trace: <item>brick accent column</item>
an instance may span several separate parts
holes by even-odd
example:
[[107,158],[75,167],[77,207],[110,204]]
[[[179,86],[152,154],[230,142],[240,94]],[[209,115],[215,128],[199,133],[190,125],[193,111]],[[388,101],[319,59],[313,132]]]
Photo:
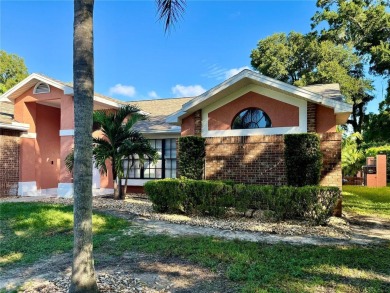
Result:
[[19,162],[20,140],[20,133],[19,131],[4,129],[0,129],[0,193],[0,197],[4,196],[17,195],[18,186],[19,178]]
[[307,102],[307,132],[316,132],[316,111],[317,105],[313,103],[309,102]]
[[320,148],[323,155],[323,167],[321,171],[321,176],[320,185],[325,186],[335,186],[341,188],[342,186],[342,181],[341,158],[341,133],[329,132],[331,133],[326,133],[320,134]]
[[201,136],[202,130],[202,110],[199,110],[194,113],[195,121],[195,136]]

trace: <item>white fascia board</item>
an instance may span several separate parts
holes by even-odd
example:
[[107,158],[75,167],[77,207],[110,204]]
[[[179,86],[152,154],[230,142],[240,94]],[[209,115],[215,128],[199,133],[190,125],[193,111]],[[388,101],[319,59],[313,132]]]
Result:
[[31,81],[35,79],[37,82],[39,81],[43,82],[60,89],[64,91],[66,95],[65,91],[68,92],[73,92],[72,88],[49,78],[36,73],[32,73],[27,77],[16,85],[4,93],[0,96],[0,101],[11,101],[8,97],[12,95],[15,92],[27,84]]
[[0,123],[0,128],[7,129],[15,130],[26,131],[30,128],[30,125],[28,124],[13,122],[11,124],[5,123]]
[[181,110],[169,116],[166,121],[169,123],[178,123],[181,117],[187,113],[191,113],[191,109],[199,105],[211,97],[232,85],[245,78],[247,78],[251,80],[267,86],[295,96],[314,103],[323,105],[334,109],[335,113],[344,112],[352,112],[352,106],[344,102],[324,97],[321,95],[283,82],[260,74],[247,69],[234,76],[202,94],[196,97],[183,105]]
[[98,96],[94,96],[93,100],[102,104],[117,108],[121,107],[121,105],[113,101],[109,100],[103,98]]
[[153,130],[143,131],[140,133],[145,134],[171,134],[180,133],[181,131],[181,127],[175,127],[170,129],[164,130]]
[[179,124],[179,123],[181,119],[178,118],[180,118],[186,114],[186,111],[182,110],[179,110],[175,112],[167,117],[165,121],[168,123],[173,124]]

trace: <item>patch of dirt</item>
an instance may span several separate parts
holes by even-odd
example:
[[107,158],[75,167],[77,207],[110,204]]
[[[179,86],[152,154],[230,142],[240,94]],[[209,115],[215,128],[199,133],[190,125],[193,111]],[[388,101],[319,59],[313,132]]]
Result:
[[[98,286],[101,292],[148,292],[152,293],[159,292],[176,292],[180,293],[191,292],[237,292],[236,287],[222,275],[178,258],[158,256],[133,252],[128,252],[123,255],[116,257],[103,254],[95,254],[95,267]],[[31,266],[20,267],[0,274],[0,287],[8,291],[17,290],[17,292],[35,293],[40,292],[67,292],[71,271],[72,254],[61,254],[44,261],[40,261]]]

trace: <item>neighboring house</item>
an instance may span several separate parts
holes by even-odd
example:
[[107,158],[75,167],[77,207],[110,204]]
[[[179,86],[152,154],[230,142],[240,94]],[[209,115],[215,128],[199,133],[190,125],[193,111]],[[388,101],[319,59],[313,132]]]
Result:
[[[283,134],[316,132],[320,134],[324,165],[321,177],[321,185],[341,186],[341,136],[336,131],[336,124],[345,124],[352,110],[352,106],[343,102],[338,84],[316,85],[301,88],[293,86],[248,70],[245,70],[199,96],[190,98],[163,99],[131,102],[148,115],[150,119],[139,123],[135,126],[147,137],[160,153],[160,160],[155,164],[148,162],[141,166],[137,160],[132,168],[128,181],[130,191],[141,191],[146,180],[174,177],[178,175],[177,161],[177,137],[189,135],[198,135],[206,138],[205,179],[231,179],[238,182],[248,183],[281,185],[286,183]],[[6,189],[17,187],[19,195],[52,194],[70,197],[73,193],[72,177],[65,168],[64,159],[73,146],[74,125],[73,102],[73,89],[71,85],[37,74],[32,74],[0,97],[0,102],[7,102],[14,105],[14,116],[8,115],[7,121],[0,120],[0,148],[7,148],[3,141],[15,141],[8,147],[13,154],[20,153],[12,166],[5,165],[0,157],[0,173],[6,169],[14,169],[19,165],[18,178],[1,184],[0,195],[6,193]],[[93,182],[94,194],[111,193],[113,187],[110,173],[106,176],[101,176],[98,170],[94,170]],[[94,99],[94,110],[119,108],[124,102],[95,94]],[[5,105],[1,104],[0,117]]]

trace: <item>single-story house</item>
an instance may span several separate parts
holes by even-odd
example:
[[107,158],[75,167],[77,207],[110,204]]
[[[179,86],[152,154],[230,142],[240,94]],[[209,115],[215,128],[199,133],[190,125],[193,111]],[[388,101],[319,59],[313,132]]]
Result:
[[[270,78],[250,70],[244,70],[202,94],[195,97],[160,99],[130,102],[138,107],[149,116],[149,120],[138,123],[135,127],[143,133],[158,150],[160,158],[157,164],[136,162],[131,170],[128,180],[129,190],[141,191],[144,183],[149,180],[174,177],[178,176],[179,171],[177,167],[177,140],[180,136],[195,135],[206,137],[205,179],[228,179],[244,183],[282,185],[286,183],[283,134],[314,132],[320,135],[323,164],[321,179],[321,185],[341,186],[341,135],[336,132],[336,125],[345,123],[352,111],[352,106],[342,101],[339,84],[327,84],[298,87]],[[0,195],[15,192],[20,195],[56,194],[66,197],[73,196],[72,175],[67,171],[64,161],[73,146],[74,126],[73,90],[72,85],[34,73],[0,96],[0,145],[1,151],[0,164]],[[93,184],[94,194],[112,193],[112,174],[100,175],[98,170],[93,170]],[[95,93],[94,100],[94,110],[115,109],[126,103]]]

